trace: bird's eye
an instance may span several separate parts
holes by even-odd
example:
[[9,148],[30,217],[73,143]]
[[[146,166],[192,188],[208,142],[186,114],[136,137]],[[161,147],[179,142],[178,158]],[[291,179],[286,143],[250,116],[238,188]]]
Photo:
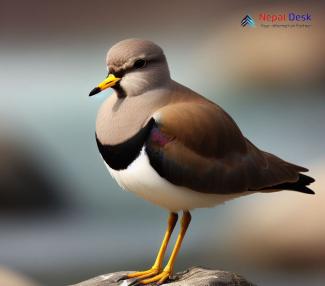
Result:
[[145,62],[147,61],[143,59],[139,59],[135,61],[133,67],[137,69],[145,67],[147,62]]

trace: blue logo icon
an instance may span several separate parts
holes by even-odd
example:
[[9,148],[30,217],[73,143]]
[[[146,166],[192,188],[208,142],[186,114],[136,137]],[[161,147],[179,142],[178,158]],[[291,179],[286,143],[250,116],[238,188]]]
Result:
[[250,27],[255,27],[255,22],[253,18],[251,16],[247,15],[242,19],[241,23],[241,27],[242,26],[244,27],[248,25]]

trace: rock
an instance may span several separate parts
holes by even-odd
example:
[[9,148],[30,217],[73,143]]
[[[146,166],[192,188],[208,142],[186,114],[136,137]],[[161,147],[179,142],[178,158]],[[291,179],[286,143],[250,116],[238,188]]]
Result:
[[[193,267],[185,271],[177,273],[166,283],[162,285],[175,286],[253,286],[255,285],[245,279],[241,276],[237,274],[230,272],[218,270],[212,270],[206,269],[199,267]],[[127,286],[131,284],[136,280],[134,279],[123,280],[118,281],[129,272],[127,270],[122,272],[118,272],[102,275],[96,277],[70,286]],[[155,285],[154,283],[149,285]]]

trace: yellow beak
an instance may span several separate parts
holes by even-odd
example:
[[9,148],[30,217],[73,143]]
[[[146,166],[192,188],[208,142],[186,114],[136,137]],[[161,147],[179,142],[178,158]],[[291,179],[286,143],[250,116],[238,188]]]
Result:
[[113,75],[114,74],[109,74],[105,80],[103,81],[89,93],[89,97],[90,96],[94,95],[106,89],[115,85],[121,78],[118,78]]

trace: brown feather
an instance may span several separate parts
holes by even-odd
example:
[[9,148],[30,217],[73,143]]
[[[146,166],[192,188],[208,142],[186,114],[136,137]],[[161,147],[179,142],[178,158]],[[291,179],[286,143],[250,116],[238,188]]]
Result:
[[153,142],[151,137],[147,142],[147,150],[151,164],[162,177],[177,185],[181,185],[200,192],[226,194],[250,191],[270,191],[270,187],[285,183],[296,182],[299,178],[299,172],[303,172],[308,169],[287,162],[269,153],[260,150],[244,137],[231,117],[217,105],[199,96],[193,96],[194,92],[190,98],[181,97],[158,110],[154,114],[159,132],[167,138],[174,138],[163,145]]

